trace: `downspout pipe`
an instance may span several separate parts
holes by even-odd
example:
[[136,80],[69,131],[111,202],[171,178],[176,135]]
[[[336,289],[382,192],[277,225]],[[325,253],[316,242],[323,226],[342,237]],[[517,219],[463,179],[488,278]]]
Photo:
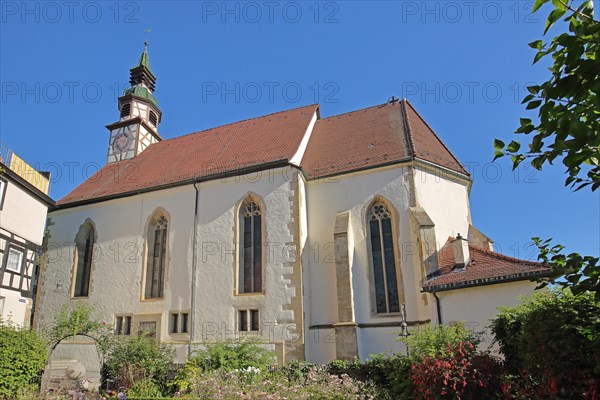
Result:
[[195,200],[193,226],[193,237],[192,260],[191,298],[190,313],[190,340],[188,346],[188,357],[192,355],[193,349],[192,349],[196,331],[196,312],[196,291],[197,287],[196,283],[197,277],[197,234],[198,218],[199,192],[198,183],[197,181],[193,183],[195,191]]
[[438,323],[439,325],[443,324],[442,318],[441,307],[441,301],[437,295],[437,294],[434,290],[432,293],[436,301],[437,315],[438,319]]

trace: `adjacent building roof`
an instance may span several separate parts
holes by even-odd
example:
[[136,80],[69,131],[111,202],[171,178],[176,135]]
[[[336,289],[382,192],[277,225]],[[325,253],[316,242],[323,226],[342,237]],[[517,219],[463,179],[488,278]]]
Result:
[[[49,209],[53,209],[55,207],[55,203],[53,199],[49,197],[49,195],[41,190],[26,179],[19,173],[12,170],[9,165],[4,163],[0,156],[0,177],[7,177],[13,181],[13,183],[18,184],[21,188],[25,190],[33,196],[43,203],[48,206]],[[0,192],[0,205],[2,200]]]
[[[261,169],[273,167],[273,163],[286,165],[298,151],[312,119],[319,110],[319,105],[316,104],[242,121],[195,133],[162,141],[152,145],[133,159],[107,165],[57,203],[60,206],[68,206],[172,186],[189,183],[195,180],[206,180],[221,174],[242,174],[248,172],[248,168]],[[451,170],[468,177],[468,173],[433,131],[407,101],[384,104],[327,118],[316,120],[300,165],[309,180],[412,160],[423,160]]]
[[455,260],[453,248],[451,242],[455,239],[451,237],[438,253],[439,275],[424,282],[423,290],[427,292],[434,292],[498,283],[522,280],[528,280],[532,278],[547,275],[550,271],[549,267],[541,263],[522,260],[507,256],[470,244],[469,249],[471,261],[465,268],[455,269]]

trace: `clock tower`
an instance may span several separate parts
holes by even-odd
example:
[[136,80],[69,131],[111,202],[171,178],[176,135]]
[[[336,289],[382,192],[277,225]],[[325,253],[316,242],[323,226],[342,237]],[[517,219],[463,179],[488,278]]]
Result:
[[117,162],[134,158],[152,144],[162,140],[158,132],[158,126],[161,120],[162,114],[158,106],[158,102],[153,95],[156,79],[150,69],[148,51],[148,42],[145,42],[144,50],[137,65],[130,69],[130,83],[131,87],[124,90],[124,94],[118,99],[118,104],[120,115],[119,121],[106,126],[110,133],[107,163]]

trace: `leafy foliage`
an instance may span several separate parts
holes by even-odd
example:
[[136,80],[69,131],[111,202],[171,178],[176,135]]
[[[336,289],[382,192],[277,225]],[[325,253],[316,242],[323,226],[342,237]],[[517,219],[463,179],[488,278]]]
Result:
[[410,370],[412,363],[411,359],[400,354],[373,354],[365,363],[361,363],[357,358],[351,362],[339,360],[332,361],[328,366],[328,371],[339,376],[346,374],[353,378],[373,385],[377,390],[377,399],[387,399],[402,400],[412,398],[412,387],[410,381]]
[[0,324],[0,398],[11,398],[15,396],[20,389],[26,387],[34,380],[39,377],[45,365],[47,358],[47,353],[45,345],[43,341],[39,339],[35,332],[26,328],[20,328],[8,325]]
[[[552,58],[551,76],[548,81],[528,87],[529,94],[523,100],[528,110],[538,110],[538,123],[528,118],[521,118],[516,134],[533,135],[527,151],[521,152],[521,142],[513,140],[507,145],[499,139],[494,139],[495,159],[510,154],[514,169],[524,160],[530,160],[532,166],[539,170],[546,164],[551,164],[559,158],[566,168],[567,177],[564,184],[576,190],[589,186],[593,192],[600,187],[600,21],[594,19],[593,0],[585,0],[575,9],[573,0],[552,0],[554,8],[548,16],[544,34],[559,20],[565,16],[564,21],[568,22],[568,31],[557,36],[548,43],[538,39],[528,45],[537,51],[534,60],[534,64],[545,58]],[[540,259],[551,264],[553,273],[542,281],[565,285],[561,278],[566,277],[566,284],[577,294],[589,290],[596,292],[596,300],[600,302],[600,270],[597,257],[583,257],[576,253],[562,254],[563,246],[550,244],[551,240],[533,238],[540,252]],[[536,0],[533,9],[534,13],[550,0]]]
[[[551,239],[545,240],[538,238],[533,238],[534,242],[540,251],[538,258],[543,262],[552,266],[552,274],[548,277],[541,279],[544,283],[540,286],[544,287],[550,282],[554,283],[566,288],[570,288],[573,294],[577,295],[589,292],[594,293],[596,302],[600,304],[600,271],[599,258],[591,256],[583,256],[577,253],[563,254],[564,246],[560,245],[552,245]],[[559,278],[566,277],[565,281]]]
[[[486,398],[489,393],[499,393],[499,379],[493,376],[500,376],[501,367],[498,361],[486,354],[477,353],[475,349],[479,341],[478,336],[465,328],[463,324],[457,323],[452,325],[428,326],[412,332],[407,338],[401,338],[410,348],[410,358],[400,354],[384,354],[372,355],[365,363],[344,361],[334,361],[328,365],[329,372],[339,376],[346,374],[353,378],[372,385],[378,390],[377,398],[398,400],[418,398],[422,399],[453,398],[450,394],[474,395],[470,398]],[[462,386],[455,388],[451,387],[460,380]],[[430,397],[426,397],[424,393],[429,393]],[[462,385],[467,380],[468,384]]]
[[[548,44],[539,39],[528,45],[537,51],[534,60],[534,64],[549,56],[554,60],[550,68],[551,78],[546,82],[528,87],[529,94],[523,100],[528,110],[537,110],[539,121],[535,122],[528,118],[521,118],[519,127],[515,133],[533,136],[526,152],[521,152],[521,142],[512,140],[507,146],[501,140],[495,139],[496,158],[506,155],[511,155],[514,169],[525,159],[529,159],[533,167],[540,170],[545,163],[551,164],[557,159],[561,159],[568,173],[565,183],[578,190],[589,185],[595,191],[600,185],[600,21],[593,19],[593,0],[586,0],[575,10],[573,0],[552,0],[554,8],[548,17],[544,34],[559,20],[568,14],[564,21],[568,21],[568,31],[556,36]],[[535,0],[534,12],[551,0]]]
[[428,357],[444,357],[449,350],[448,344],[455,345],[464,342],[468,342],[472,343],[476,346],[480,341],[475,333],[466,329],[463,323],[455,323],[449,325],[429,326],[423,327],[409,336],[397,339],[406,343],[410,351],[411,357],[417,359],[422,359]]
[[188,390],[190,383],[206,372],[219,370],[226,371],[242,370],[251,367],[263,370],[275,363],[275,358],[272,352],[260,346],[260,341],[254,338],[247,337],[245,338],[230,339],[213,343],[206,344],[204,348],[195,352],[194,355],[187,360],[183,368],[179,370],[177,376],[171,384],[180,390]]
[[104,380],[111,379],[116,386],[140,391],[149,389],[151,381],[160,390],[165,390],[167,381],[173,365],[175,356],[173,348],[167,345],[157,343],[155,339],[145,336],[133,336],[121,338],[112,342],[102,372]]
[[575,296],[568,290],[557,290],[550,292],[537,292],[517,307],[504,308],[492,322],[492,328],[504,356],[508,372],[517,378],[511,380],[510,384],[516,392],[525,391],[558,395],[558,389],[562,391],[562,398],[585,399],[584,393],[600,392],[600,305],[595,302],[592,293],[585,293]]
[[500,362],[487,354],[477,354],[475,345],[470,342],[459,342],[458,344],[448,343],[442,355],[426,357],[412,365],[410,375],[413,388],[414,398],[418,400],[451,399],[471,399],[475,400],[492,398],[500,392],[501,384],[500,377],[502,369]]
[[94,309],[90,306],[83,304],[78,304],[74,306],[66,304],[61,309],[55,317],[52,325],[47,329],[43,333],[47,340],[47,345],[51,348],[59,343],[60,341],[73,336],[82,335],[88,336],[101,342],[106,338],[112,334],[112,328],[104,322],[100,321],[94,317]]
[[476,399],[491,398],[500,393],[501,383],[500,379],[503,370],[502,365],[497,359],[485,353],[477,352],[476,348],[480,340],[478,334],[466,329],[463,323],[456,323],[448,325],[430,326],[420,329],[409,336],[398,339],[405,342],[409,348],[411,354],[410,358],[406,358],[409,369],[403,373],[402,378],[405,382],[397,381],[398,387],[402,387],[402,398],[421,399]]
[[127,392],[128,397],[141,398],[162,398],[162,392],[160,386],[155,383],[152,379],[148,378],[143,378],[135,383]]

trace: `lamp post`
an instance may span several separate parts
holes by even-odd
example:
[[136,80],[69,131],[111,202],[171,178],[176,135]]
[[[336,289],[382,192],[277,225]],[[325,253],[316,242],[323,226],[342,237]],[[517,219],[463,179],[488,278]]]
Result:
[[[401,328],[401,332],[399,333],[399,337],[402,337],[407,338],[410,334],[408,330],[407,318],[406,315],[406,309],[405,304],[402,304],[401,309],[402,315]],[[405,341],[406,349],[406,354],[408,358],[410,356],[408,344]]]

